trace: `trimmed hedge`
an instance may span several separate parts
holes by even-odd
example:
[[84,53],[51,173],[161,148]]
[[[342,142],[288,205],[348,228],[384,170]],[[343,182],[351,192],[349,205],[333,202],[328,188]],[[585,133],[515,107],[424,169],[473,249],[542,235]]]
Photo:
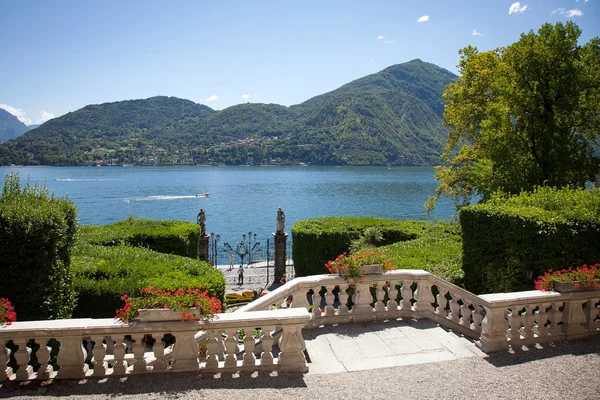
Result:
[[325,217],[299,221],[292,227],[294,264],[297,276],[303,276],[326,273],[325,264],[329,259],[334,259],[340,254],[347,251],[352,241],[360,237],[365,228],[374,226],[380,229],[383,235],[382,245],[392,260],[399,268],[427,270],[445,279],[459,284],[462,277],[461,266],[461,242],[460,227],[454,223],[355,217]]
[[113,317],[116,310],[123,305],[120,297],[125,293],[131,296],[141,295],[141,288],[150,286],[163,289],[193,287],[198,285],[208,290],[209,294],[224,300],[225,277],[208,263],[185,257],[161,253],[144,248],[137,248],[122,244],[114,246],[102,246],[83,242],[79,242],[73,254],[72,267],[75,275],[74,286],[78,294],[77,305],[74,312],[74,317]]
[[38,185],[21,187],[18,175],[6,175],[0,205],[0,273],[3,282],[0,286],[0,297],[8,298],[14,306],[19,321],[69,318],[73,310],[75,298],[72,282],[70,251],[74,243],[77,224],[77,209],[72,201],[55,197],[44,187]]
[[107,246],[114,246],[122,244],[127,244],[133,246],[142,246],[161,253],[172,254],[193,258],[197,258],[197,250],[200,228],[197,224],[185,221],[167,220],[157,220],[129,217],[131,218],[108,225],[82,226],[79,235],[82,241],[92,244]]
[[[497,195],[484,204],[479,204],[466,207],[461,210],[459,217],[463,233],[463,265],[465,288],[476,293],[488,293],[532,290],[534,280],[546,270],[558,270],[569,267],[600,262],[600,189],[567,189],[539,188],[533,193],[524,193],[511,197]],[[527,271],[531,271],[532,279],[527,279]]]

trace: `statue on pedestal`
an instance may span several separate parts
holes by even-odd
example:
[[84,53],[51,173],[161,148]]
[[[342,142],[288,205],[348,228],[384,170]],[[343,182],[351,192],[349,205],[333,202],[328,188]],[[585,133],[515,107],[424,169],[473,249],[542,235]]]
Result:
[[276,233],[279,234],[283,234],[284,232],[285,216],[284,211],[280,207],[277,212],[277,226]]
[[198,214],[197,218],[197,222],[200,226],[201,232],[200,231],[200,236],[202,237],[206,236],[206,218],[205,211],[202,209],[200,209],[200,211]]

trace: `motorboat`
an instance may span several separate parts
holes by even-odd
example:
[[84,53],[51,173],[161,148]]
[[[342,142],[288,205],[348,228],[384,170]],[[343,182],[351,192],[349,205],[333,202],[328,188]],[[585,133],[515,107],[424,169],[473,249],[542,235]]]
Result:
[[208,198],[209,196],[209,192],[204,192],[196,194],[196,197],[203,198]]

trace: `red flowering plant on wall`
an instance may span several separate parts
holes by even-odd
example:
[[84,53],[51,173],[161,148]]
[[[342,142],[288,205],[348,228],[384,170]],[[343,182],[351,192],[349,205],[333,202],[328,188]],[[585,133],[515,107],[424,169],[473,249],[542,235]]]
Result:
[[10,325],[11,323],[16,321],[16,314],[12,305],[8,299],[4,298],[0,298],[0,325]]
[[363,276],[360,270],[361,265],[381,264],[383,273],[398,268],[392,264],[392,260],[388,257],[384,250],[379,248],[372,249],[366,250],[356,252],[352,251],[340,254],[335,260],[330,260],[324,265],[331,274],[339,274],[344,276],[354,282],[361,281]]
[[535,289],[537,290],[548,291],[553,289],[554,281],[558,281],[568,283],[573,283],[575,287],[600,288],[600,264],[596,264],[591,266],[584,265],[575,269],[571,268],[558,271],[548,271],[535,282]]
[[207,291],[195,288],[161,290],[151,287],[142,289],[142,295],[138,297],[130,297],[126,294],[120,298],[126,303],[122,308],[118,310],[115,318],[123,322],[132,322],[139,319],[139,309],[171,309],[181,312],[181,321],[193,321],[197,320],[192,314],[190,309],[195,307],[198,311],[201,319],[207,319],[211,317],[215,314],[221,312],[221,302],[218,298],[209,296]]

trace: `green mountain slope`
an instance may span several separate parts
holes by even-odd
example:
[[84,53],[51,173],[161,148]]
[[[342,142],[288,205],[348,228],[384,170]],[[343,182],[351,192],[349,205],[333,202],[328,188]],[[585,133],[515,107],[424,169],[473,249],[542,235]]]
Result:
[[300,163],[335,165],[424,165],[437,163],[447,135],[442,119],[443,105],[441,97],[446,85],[454,81],[456,76],[437,66],[416,59],[407,63],[395,65],[289,108],[274,104],[241,104],[219,111],[183,99],[159,97],[89,106],[50,121],[10,143],[0,146],[0,163],[66,165],[135,163],[140,164],[207,163],[232,164],[285,164]]
[[10,113],[3,109],[0,109],[0,143],[3,143],[20,136],[29,130],[27,126],[23,123],[16,117]]

